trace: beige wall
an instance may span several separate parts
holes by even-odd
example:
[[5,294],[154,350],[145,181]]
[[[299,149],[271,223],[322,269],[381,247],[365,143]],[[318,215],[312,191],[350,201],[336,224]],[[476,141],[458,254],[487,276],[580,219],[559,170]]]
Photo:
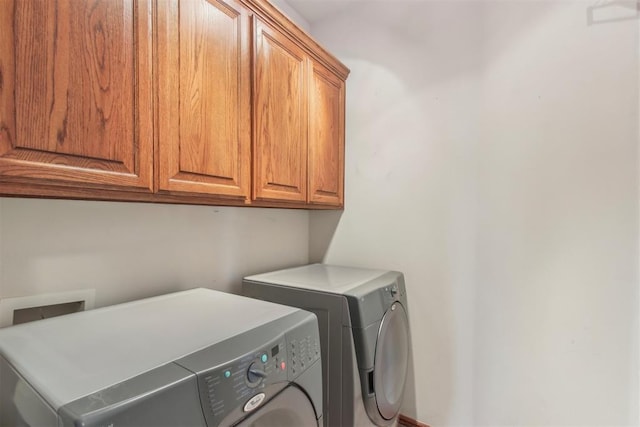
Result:
[[527,2],[522,4],[498,3],[486,8],[484,19],[485,62],[482,109],[483,137],[478,178],[478,243],[474,389],[476,423],[488,424],[498,420],[504,424],[571,425],[638,425],[638,196],[638,151],[639,91],[638,19],[588,24],[590,12],[597,21],[608,16],[636,16],[635,3],[613,5],[606,10],[590,10],[588,6],[607,3],[584,1],[551,3]]
[[301,28],[308,32],[310,31],[310,25],[308,21],[301,15],[285,0],[270,0],[274,5]]
[[[638,77],[638,19],[590,24],[589,6],[604,2],[509,2],[499,1],[467,2],[357,1],[334,16],[311,23],[313,34],[352,69],[347,94],[346,208],[343,214],[311,213],[310,259],[333,263],[403,270],[407,276],[413,344],[413,370],[403,411],[435,426],[454,425],[637,425],[640,421],[638,410]],[[635,14],[634,3],[613,4],[620,17]]]
[[96,307],[147,296],[196,287],[205,287],[239,294],[242,276],[283,267],[304,264],[308,259],[308,215],[307,211],[291,210],[172,205],[0,198],[0,298],[84,289],[96,289]]

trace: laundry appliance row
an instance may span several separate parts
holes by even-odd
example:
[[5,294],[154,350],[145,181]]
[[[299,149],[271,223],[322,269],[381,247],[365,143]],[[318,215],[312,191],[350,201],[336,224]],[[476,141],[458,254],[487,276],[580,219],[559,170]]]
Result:
[[388,426],[396,423],[403,395],[410,347],[404,279],[402,273],[314,264],[244,278],[242,296],[199,288],[0,329],[0,426],[230,426],[255,427]]

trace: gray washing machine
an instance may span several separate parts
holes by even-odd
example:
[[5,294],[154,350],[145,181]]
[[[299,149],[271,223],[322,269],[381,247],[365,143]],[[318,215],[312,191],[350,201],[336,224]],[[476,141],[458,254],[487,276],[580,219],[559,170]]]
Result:
[[297,309],[206,289],[196,289],[10,327],[0,330],[0,426],[254,426],[322,426],[322,383],[317,320],[314,314]]
[[319,321],[323,369],[325,421],[326,426],[358,426],[371,425],[386,426],[396,423],[402,402],[407,372],[410,343],[406,293],[403,274],[398,272],[352,268],[319,264],[305,266],[246,277],[243,281],[243,295],[301,308],[316,313]]

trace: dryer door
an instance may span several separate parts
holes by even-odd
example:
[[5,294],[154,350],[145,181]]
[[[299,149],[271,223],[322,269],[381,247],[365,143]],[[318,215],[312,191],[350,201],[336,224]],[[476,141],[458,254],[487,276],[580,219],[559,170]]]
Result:
[[409,348],[409,338],[408,319],[405,309],[399,302],[395,302],[387,311],[382,319],[377,340],[375,353],[374,382],[375,398],[379,413],[385,419],[390,420],[398,414],[402,401],[407,372]]
[[256,409],[254,413],[235,426],[240,427],[318,427],[315,411],[312,404],[307,396],[302,390],[295,386],[289,386],[259,409]]

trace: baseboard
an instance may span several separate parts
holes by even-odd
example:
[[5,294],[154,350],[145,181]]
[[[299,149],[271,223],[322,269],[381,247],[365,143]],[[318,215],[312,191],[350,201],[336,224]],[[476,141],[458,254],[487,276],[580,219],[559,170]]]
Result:
[[398,425],[402,427],[429,427],[427,424],[423,423],[412,418],[404,415],[400,414],[398,422]]

